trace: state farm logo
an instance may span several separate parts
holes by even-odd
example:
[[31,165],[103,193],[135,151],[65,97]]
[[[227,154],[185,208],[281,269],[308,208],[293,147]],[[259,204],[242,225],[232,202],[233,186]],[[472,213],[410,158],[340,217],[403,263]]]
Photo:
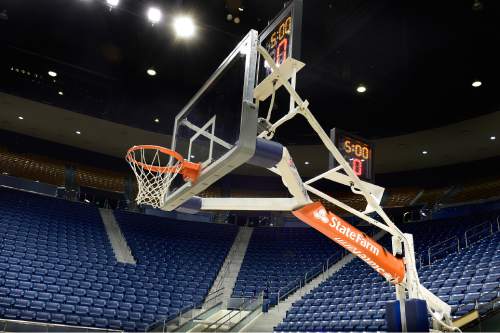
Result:
[[372,243],[370,239],[366,238],[364,234],[358,231],[353,227],[347,223],[343,224],[334,214],[329,213],[323,208],[319,208],[313,212],[313,216],[317,219],[326,224],[339,233],[346,237],[348,240],[353,242],[352,245],[360,246],[374,254],[378,256],[380,252],[379,248],[373,243]]
[[336,228],[337,226],[340,222],[333,216],[332,215],[331,220],[328,216],[328,212],[323,208],[321,208],[313,212],[314,217],[318,219],[322,222],[326,224],[329,223],[329,224],[332,228]]

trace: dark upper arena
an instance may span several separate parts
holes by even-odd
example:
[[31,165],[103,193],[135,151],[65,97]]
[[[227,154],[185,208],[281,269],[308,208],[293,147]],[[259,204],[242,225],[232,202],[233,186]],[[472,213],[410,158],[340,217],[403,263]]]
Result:
[[[291,55],[306,64],[297,74],[296,89],[327,134],[336,129],[332,141],[363,184],[372,183],[385,190],[376,201],[399,230],[413,235],[414,249],[396,250],[390,233],[368,222],[382,216],[370,205],[347,170],[341,175],[349,178],[347,186],[321,179],[314,186],[325,195],[309,192],[309,203],[317,202],[401,259],[408,250],[414,253],[420,284],[450,306],[452,325],[464,331],[500,331],[500,69],[500,3],[492,0],[421,2],[350,0],[285,1],[241,0],[0,0],[0,330],[9,332],[48,331],[308,332],[397,331],[413,325],[411,313],[396,330],[393,309],[397,295],[396,287],[350,251],[308,225],[291,212],[303,208],[250,210],[243,203],[230,208],[193,211],[191,206],[168,211],[135,202],[141,186],[124,157],[130,147],[146,143],[170,148],[176,116],[251,29],[260,32],[273,25],[276,15],[295,3],[303,5],[300,28],[293,37],[301,42],[300,53]],[[277,162],[272,167],[247,160],[213,181],[203,187],[198,200],[246,198],[245,203],[276,202],[292,195],[276,173]],[[191,122],[216,113],[215,133],[234,134],[233,148],[243,143],[238,134],[249,128],[240,109],[243,74],[230,72],[212,84],[214,95],[202,95]],[[272,139],[287,148],[304,183],[333,168],[330,152],[301,115],[278,128]],[[257,115],[265,118],[269,108],[275,119],[289,113],[289,98],[280,87],[271,101],[255,102]],[[200,146],[195,146],[185,158],[202,163],[212,139],[203,132]],[[439,322],[425,314],[414,321],[428,329]],[[370,152],[362,159],[346,141],[359,143]],[[168,195],[185,184],[181,176],[176,178]],[[264,62],[259,58],[255,85],[259,85]],[[213,152],[220,158],[222,149],[216,145]],[[243,59],[251,59],[250,53],[240,52]]]

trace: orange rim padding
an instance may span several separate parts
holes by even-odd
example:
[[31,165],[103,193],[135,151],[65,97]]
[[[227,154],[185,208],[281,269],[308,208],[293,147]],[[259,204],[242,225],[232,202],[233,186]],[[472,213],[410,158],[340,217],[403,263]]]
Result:
[[[195,163],[187,161],[178,153],[172,150],[165,148],[161,146],[151,145],[140,145],[131,147],[127,152],[126,157],[127,161],[149,171],[160,173],[178,173],[182,174],[185,181],[195,181],[198,177],[201,170],[201,163]],[[134,157],[132,153],[138,150],[157,150],[162,153],[166,155],[170,155],[181,163],[181,167],[180,169],[174,166],[167,167],[157,166],[138,161]]]
[[296,217],[317,230],[343,247],[364,261],[389,281],[396,284],[402,282],[405,276],[405,269],[403,260],[394,256],[374,240],[336,215],[326,210],[320,202],[315,202],[292,212]]

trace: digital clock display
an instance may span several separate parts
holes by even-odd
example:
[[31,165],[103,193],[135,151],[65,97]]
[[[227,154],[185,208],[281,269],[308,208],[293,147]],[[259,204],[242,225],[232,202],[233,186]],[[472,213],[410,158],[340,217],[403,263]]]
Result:
[[[331,137],[334,143],[344,158],[349,164],[356,175],[364,180],[373,180],[374,173],[373,168],[373,144],[367,140],[361,138],[344,132],[334,128],[331,133]],[[338,163],[334,163],[333,167]]]
[[[290,50],[291,44],[292,20],[292,16],[288,15],[280,21],[276,27],[267,37],[262,44],[267,51],[274,60],[277,65],[279,65],[283,63],[291,53]],[[269,70],[268,66],[264,67]]]
[[[259,43],[263,46],[273,59],[277,65],[282,64],[289,57],[299,60],[300,56],[300,40],[302,20],[302,0],[294,0],[289,3],[269,24],[259,35]],[[270,66],[261,58],[260,68],[260,72],[265,75],[260,79],[264,79],[271,71]]]

